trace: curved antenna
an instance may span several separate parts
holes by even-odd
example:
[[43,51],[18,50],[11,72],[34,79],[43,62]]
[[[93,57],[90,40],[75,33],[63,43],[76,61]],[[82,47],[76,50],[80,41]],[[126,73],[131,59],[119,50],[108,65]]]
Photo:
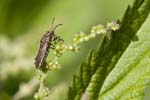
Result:
[[61,26],[62,25],[64,24],[59,24],[55,26],[53,30],[55,31],[57,27]]

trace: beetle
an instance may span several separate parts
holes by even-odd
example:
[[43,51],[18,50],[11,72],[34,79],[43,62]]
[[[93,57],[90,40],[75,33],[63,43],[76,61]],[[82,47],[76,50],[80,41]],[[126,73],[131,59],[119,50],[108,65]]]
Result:
[[46,59],[48,55],[50,47],[51,48],[55,49],[54,48],[54,44],[53,46],[52,42],[57,40],[58,37],[55,35],[55,31],[58,26],[62,25],[63,24],[59,24],[54,27],[53,26],[55,18],[53,18],[52,23],[51,29],[44,34],[40,41],[40,46],[38,50],[37,54],[35,58],[35,63],[34,63],[36,68],[39,69],[44,69],[47,63],[46,64]]

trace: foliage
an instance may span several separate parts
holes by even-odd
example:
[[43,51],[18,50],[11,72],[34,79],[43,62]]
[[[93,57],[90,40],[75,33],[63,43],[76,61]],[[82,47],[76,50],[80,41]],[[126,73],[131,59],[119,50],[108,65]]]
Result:
[[[65,53],[60,60],[63,68],[60,70],[51,71],[48,76],[44,85],[41,85],[41,95],[46,95],[50,92],[49,96],[43,100],[63,100],[67,90],[68,83],[73,73],[76,69],[78,64],[84,57],[90,49],[97,45],[98,38],[100,42],[98,48],[91,51],[85,61],[80,64],[79,74],[74,75],[73,83],[69,90],[67,99],[70,100],[98,100],[96,99],[105,100],[110,100],[143,99],[143,90],[148,86],[149,80],[149,43],[150,21],[148,16],[149,12],[150,0],[136,0],[133,6],[129,6],[122,20],[119,24],[121,26],[120,30],[109,33],[101,34],[95,39],[82,45],[82,50],[77,53]],[[0,100],[33,100],[34,91],[37,91],[39,84],[37,77],[33,77],[36,73],[33,64],[33,60],[40,39],[47,29],[49,29],[52,17],[56,17],[56,23],[63,23],[62,27],[56,31],[56,35],[60,34],[64,39],[66,44],[71,38],[72,34],[82,29],[82,31],[88,31],[90,27],[94,24],[102,23],[103,24],[107,22],[121,17],[124,9],[132,0],[61,0],[0,0],[0,66]],[[74,45],[61,45],[61,42],[54,51],[54,55],[61,56],[64,51],[61,51],[64,46],[66,51],[78,51],[78,48],[74,48]],[[95,37],[95,34],[89,35],[81,32],[81,34],[77,34],[72,42],[76,43],[86,41],[90,38]],[[51,61],[48,66],[50,70],[56,69],[61,67],[57,60],[52,61],[53,55],[49,56],[47,61]],[[99,25],[92,28],[93,32],[99,33],[99,28],[104,28]],[[45,85],[50,87],[50,91],[45,86]],[[46,76],[44,75],[38,79]],[[81,39],[77,38],[81,36]],[[145,100],[149,100],[149,98]]]
[[82,96],[83,94],[87,94],[90,100],[127,100],[125,99],[133,100],[142,99],[143,97],[143,91],[148,84],[150,80],[150,50],[150,29],[149,31],[150,23],[150,18],[148,17],[150,9],[150,0],[135,0],[133,6],[129,6],[125,13],[123,18],[121,22],[121,26],[119,30],[111,33],[111,37],[109,40],[107,36],[103,35],[100,39],[100,44],[97,50],[92,50],[89,54],[89,55],[85,61],[81,63],[80,68],[79,74],[74,76],[72,86],[69,88],[67,100],[79,100]]
[[[50,91],[49,92],[49,88],[45,86],[45,82],[47,74],[48,74],[47,72],[54,70],[59,69],[61,68],[61,64],[60,66],[58,59],[63,55],[65,51],[70,51],[74,52],[79,51],[79,49],[78,45],[83,42],[87,41],[94,38],[98,35],[105,35],[108,37],[106,38],[111,38],[111,35],[109,34],[111,31],[115,31],[119,29],[120,27],[118,23],[116,22],[110,22],[112,23],[108,23],[106,27],[102,25],[98,25],[93,27],[92,28],[91,32],[89,34],[83,33],[85,32],[80,32],[76,34],[75,35],[72,41],[73,42],[69,44],[65,44],[63,39],[62,39],[58,36],[56,34],[53,40],[53,36],[55,35],[52,35],[52,40],[54,41],[49,41],[51,47],[53,44],[54,55],[55,55],[53,59],[51,57],[51,61],[48,62],[46,61],[47,57],[44,58],[44,61],[47,63],[40,66],[38,66],[38,64],[40,60],[37,60],[40,59],[42,59],[40,55],[39,57],[38,54],[41,54],[42,50],[43,50],[44,46],[42,47],[41,45],[44,45],[44,42],[41,43],[40,46],[39,50],[41,50],[41,52],[38,52],[37,56],[35,57],[39,58],[34,60],[36,61],[35,65],[39,73],[38,77],[40,84],[40,85],[39,89],[37,93],[35,93],[35,96],[34,96],[36,100],[41,100],[43,98],[48,96]],[[47,33],[43,36],[42,40],[42,42],[45,37],[46,35],[47,37],[49,33]],[[45,54],[48,55],[48,52]],[[52,23],[53,25],[53,21],[54,21],[53,19]],[[47,48],[50,49],[52,48]]]

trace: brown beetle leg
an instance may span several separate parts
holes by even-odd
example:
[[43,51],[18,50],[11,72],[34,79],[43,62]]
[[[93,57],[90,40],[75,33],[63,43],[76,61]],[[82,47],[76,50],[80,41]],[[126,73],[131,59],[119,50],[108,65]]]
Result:
[[55,49],[55,48],[54,44],[50,43],[50,47],[51,49]]
[[56,44],[61,41],[64,42],[64,40],[59,36],[54,35],[53,42],[54,40],[54,44]]

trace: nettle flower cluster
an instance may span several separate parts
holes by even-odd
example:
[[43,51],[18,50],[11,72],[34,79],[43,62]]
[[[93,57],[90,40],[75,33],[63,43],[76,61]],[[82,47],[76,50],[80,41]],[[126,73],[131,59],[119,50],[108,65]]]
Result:
[[83,33],[85,32],[80,32],[76,34],[75,35],[71,43],[70,44],[66,44],[62,41],[58,41],[55,45],[55,48],[53,50],[53,54],[55,55],[54,59],[48,62],[46,68],[47,71],[43,71],[45,72],[39,70],[39,74],[38,78],[40,81],[40,85],[38,93],[35,93],[35,99],[38,100],[42,99],[44,97],[48,96],[48,95],[50,92],[48,88],[46,87],[44,83],[46,79],[46,74],[49,70],[60,69],[61,67],[61,65],[58,60],[59,60],[59,58],[63,55],[65,51],[69,51],[76,52],[80,50],[79,45],[81,43],[87,41],[96,37],[97,35],[102,34],[107,36],[111,31],[115,31],[119,29],[120,27],[120,25],[116,22],[112,21],[114,22],[107,23],[107,25],[105,26],[100,24],[96,26],[93,26],[90,33],[89,34]]
[[52,69],[56,69],[61,68],[61,66],[58,61],[58,58],[62,56],[63,55],[65,51],[70,51],[75,52],[80,50],[79,46],[78,45],[83,42],[87,41],[96,37],[97,35],[102,34],[106,35],[108,33],[112,31],[114,31],[118,30],[120,26],[119,25],[117,22],[110,22],[110,24],[109,22],[105,28],[105,26],[100,24],[96,26],[93,26],[91,30],[90,34],[87,34],[83,32],[80,32],[76,34],[75,35],[73,39],[71,44],[66,45],[68,44],[66,44],[62,41],[58,42],[55,47],[54,52],[55,57],[56,57],[54,61],[50,62],[49,63],[47,67],[47,68],[51,70]]

